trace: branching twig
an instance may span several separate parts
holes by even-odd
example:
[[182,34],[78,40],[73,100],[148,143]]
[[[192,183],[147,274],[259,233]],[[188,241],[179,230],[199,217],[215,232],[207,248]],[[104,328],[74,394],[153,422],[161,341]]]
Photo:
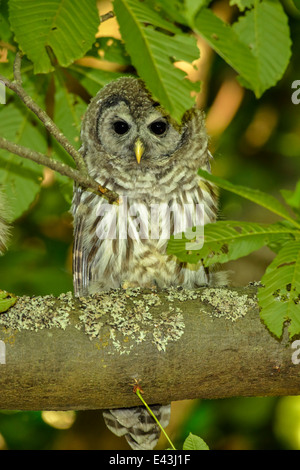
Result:
[[30,97],[22,86],[21,73],[20,69],[21,65],[21,55],[18,51],[14,64],[14,74],[15,80],[11,81],[1,75],[0,76],[0,80],[10,89],[15,92],[28,108],[33,111],[53,137],[58,141],[74,160],[77,168],[85,174],[87,174],[86,166],[81,154],[74,148],[57,126],[43,109],[39,107],[37,103]]
[[98,190],[98,184],[93,180],[87,177],[85,177],[77,170],[72,168],[67,165],[56,160],[52,159],[41,153],[16,144],[5,139],[0,136],[0,148],[7,150],[12,153],[20,156],[24,158],[29,159],[37,163],[48,167],[55,171],[56,171],[65,176],[67,176],[74,180],[84,187],[93,189]]
[[112,191],[102,187],[94,180],[87,175],[83,174],[78,170],[56,160],[52,159],[41,153],[27,148],[9,141],[4,138],[0,137],[0,148],[7,150],[12,153],[33,161],[37,163],[45,166],[59,173],[72,179],[85,189],[89,188],[103,194],[110,203],[117,202],[118,200],[118,195]]
[[24,103],[28,109],[34,112],[49,132],[74,160],[77,169],[75,169],[65,164],[52,159],[45,155],[17,144],[10,142],[3,138],[0,138],[0,147],[24,158],[29,159],[37,163],[48,167],[65,176],[69,177],[86,189],[87,188],[97,191],[107,199],[110,203],[117,202],[119,197],[116,193],[101,186],[89,176],[83,157],[72,145],[45,111],[30,97],[22,86],[21,69],[21,62],[22,54],[18,52],[15,59],[14,66],[14,80],[12,81],[0,75],[0,80],[10,89],[15,92]]

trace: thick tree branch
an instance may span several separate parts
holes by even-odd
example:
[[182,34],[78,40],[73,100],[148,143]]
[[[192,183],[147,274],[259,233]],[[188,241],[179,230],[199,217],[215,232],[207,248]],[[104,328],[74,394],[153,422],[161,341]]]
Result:
[[256,288],[250,287],[237,289],[201,289],[190,291],[176,289],[160,291],[118,290],[85,299],[75,299],[69,294],[65,294],[56,299],[52,297],[20,298],[8,312],[0,315],[0,345],[5,351],[6,364],[0,364],[0,409],[95,409],[141,405],[132,390],[133,379],[139,379],[144,392],[144,398],[150,404],[195,398],[215,398],[241,396],[275,396],[300,394],[300,365],[295,365],[292,361],[293,350],[285,332],[282,340],[275,339],[260,321],[256,299]]

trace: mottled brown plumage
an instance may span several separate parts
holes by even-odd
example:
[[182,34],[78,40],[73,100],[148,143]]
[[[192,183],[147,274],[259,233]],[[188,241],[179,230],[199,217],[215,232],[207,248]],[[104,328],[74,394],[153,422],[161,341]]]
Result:
[[[173,256],[165,255],[169,236],[180,227],[179,232],[196,225],[199,205],[203,204],[202,223],[214,222],[217,214],[217,195],[214,187],[196,174],[199,167],[210,171],[210,157],[203,113],[195,108],[186,113],[180,126],[154,101],[141,80],[124,77],[105,86],[90,103],[82,124],[82,153],[87,164],[90,175],[102,185],[118,193],[124,203],[114,207],[108,216],[106,201],[92,192],[75,187],[72,207],[74,216],[74,248],[73,263],[74,289],[76,295],[83,295],[109,289],[130,286],[153,287],[161,288],[176,285],[192,288],[218,282],[218,274],[205,270],[200,261],[198,265],[188,265],[180,262]],[[158,428],[144,408],[105,411],[104,416],[108,427],[118,435],[125,435],[131,446],[136,449],[152,449],[156,444],[159,434]],[[161,417],[164,427],[169,421],[170,407],[157,406],[156,411]],[[181,213],[181,225],[177,222]],[[190,212],[186,210],[187,205],[191,208]]]

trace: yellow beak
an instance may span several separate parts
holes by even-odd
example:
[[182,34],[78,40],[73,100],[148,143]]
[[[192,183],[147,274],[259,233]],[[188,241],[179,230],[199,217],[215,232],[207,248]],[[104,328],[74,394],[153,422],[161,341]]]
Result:
[[135,143],[134,148],[135,153],[138,164],[140,164],[141,158],[144,152],[144,146],[141,140],[138,138]]

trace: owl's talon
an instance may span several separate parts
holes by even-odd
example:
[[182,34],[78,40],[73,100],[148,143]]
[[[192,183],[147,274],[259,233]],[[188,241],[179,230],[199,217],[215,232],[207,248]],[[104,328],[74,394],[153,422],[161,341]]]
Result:
[[131,288],[138,288],[136,287],[147,289],[156,290],[157,288],[158,287],[154,284],[149,284],[141,285],[137,283],[128,281],[125,281],[121,286],[124,290]]

